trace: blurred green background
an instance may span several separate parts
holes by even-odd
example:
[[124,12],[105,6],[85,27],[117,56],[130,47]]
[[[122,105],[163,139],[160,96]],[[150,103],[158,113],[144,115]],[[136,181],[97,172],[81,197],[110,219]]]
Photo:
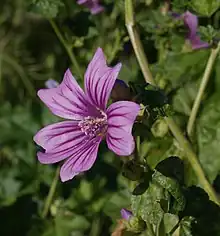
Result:
[[[47,219],[42,219],[41,213],[50,187],[55,175],[57,165],[43,165],[38,162],[36,156],[37,148],[33,141],[34,134],[45,125],[58,121],[40,101],[36,94],[39,88],[45,88],[45,81],[52,79],[60,82],[66,69],[70,67],[78,82],[82,85],[83,81],[76,67],[72,62],[64,46],[59,40],[52,26],[54,22],[74,54],[82,75],[97,47],[103,47],[108,63],[113,65],[119,61],[123,63],[120,79],[144,84],[144,80],[140,71],[127,35],[124,20],[124,0],[113,1],[109,0],[102,1],[106,11],[98,15],[91,15],[87,8],[77,5],[75,0],[1,0],[0,5],[0,223],[0,235],[5,236],[23,235],[33,236],[37,235],[48,236],[87,236],[110,235],[120,216],[120,208],[129,206],[128,182],[120,173],[123,160],[108,151],[105,142],[101,145],[96,163],[91,170],[65,183],[58,182],[56,192]],[[176,22],[167,14],[162,14],[161,9],[164,5],[164,1],[139,0],[136,5],[136,16],[144,46],[150,62],[152,71],[158,82],[167,93],[170,101],[174,106],[176,119],[182,127],[185,127],[209,53],[210,49],[198,51],[186,50],[185,39],[186,31],[182,22]],[[198,128],[195,138],[195,143],[199,151],[199,156],[211,182],[215,179],[220,170],[219,147],[220,136],[217,134],[220,129],[219,91],[220,87],[219,79],[220,69],[216,65],[197,124]],[[154,133],[141,144],[142,156],[148,156],[149,165],[153,166],[170,155],[182,155],[173,144],[172,136],[154,127]],[[200,13],[200,23],[205,27],[209,24],[218,29],[219,23],[219,13],[215,9],[207,13]],[[187,9],[198,10],[194,5],[186,6],[186,2],[174,0],[175,11],[182,13]],[[189,170],[188,175],[188,184],[196,183]],[[208,40],[208,32],[203,28],[202,31]]]

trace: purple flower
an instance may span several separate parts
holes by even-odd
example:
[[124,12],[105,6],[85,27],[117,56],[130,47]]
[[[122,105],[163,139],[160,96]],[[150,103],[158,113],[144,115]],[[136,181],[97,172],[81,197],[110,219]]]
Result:
[[91,13],[92,14],[94,15],[99,13],[103,11],[104,10],[104,6],[103,8],[99,3],[99,0],[78,0],[77,3],[81,5],[82,4],[88,8],[90,9]]
[[198,26],[198,17],[190,12],[188,11],[187,11],[182,15],[184,22],[185,26],[187,27],[189,31],[187,37],[187,38],[190,42],[193,50],[194,49],[207,48],[209,47],[209,44],[207,42],[203,42],[200,38],[201,37],[197,34]]
[[76,175],[90,169],[96,160],[99,144],[105,137],[107,142],[108,148],[117,154],[125,156],[130,155],[134,149],[134,140],[131,133],[133,124],[140,109],[139,105],[133,102],[125,101],[121,101],[113,103],[107,109],[107,102],[121,67],[120,63],[112,68],[107,66],[105,57],[101,48],[98,48],[86,71],[84,84],[85,92],[80,88],[69,69],[65,73],[63,81],[58,87],[49,89],[42,89],[37,92],[40,98],[54,114],[68,120],[53,124],[43,128],[35,135],[34,140],[37,144],[44,148],[45,152],[38,152],[37,155],[40,162],[46,164],[55,163],[66,159],[60,171],[60,177],[63,182],[71,179]]
[[185,26],[188,28],[188,33],[186,37],[186,38],[191,44],[192,49],[208,48],[210,46],[207,42],[203,42],[200,38],[201,37],[197,34],[198,26],[198,17],[190,12],[188,11],[187,11],[181,15],[177,13],[173,12],[171,12],[171,14],[174,18],[179,19],[183,19],[184,21]]
[[133,216],[132,212],[124,208],[122,208],[120,212],[121,212],[121,217],[126,220],[128,221],[129,220],[131,216]]
[[50,89],[51,88],[55,88],[60,84],[58,82],[52,79],[50,79],[45,82],[45,87]]

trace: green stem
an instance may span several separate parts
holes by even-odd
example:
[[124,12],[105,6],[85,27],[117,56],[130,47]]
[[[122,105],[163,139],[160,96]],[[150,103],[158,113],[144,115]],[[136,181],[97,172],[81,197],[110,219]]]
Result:
[[155,236],[155,235],[152,225],[148,222],[146,222],[147,228],[147,230],[148,234],[146,235],[154,236]]
[[57,168],[54,178],[50,187],[49,192],[46,199],[44,207],[42,213],[42,218],[45,218],[47,215],[51,204],[55,193],[59,177],[60,167],[57,167]]
[[[166,117],[165,119],[172,133],[185,153],[188,160],[196,174],[200,183],[209,195],[210,199],[214,201],[218,205],[220,204],[217,196],[214,190],[211,185],[207,179],[201,166],[196,155],[191,146],[189,142],[182,133],[180,129],[171,117]],[[153,78],[146,58],[140,38],[135,27],[133,8],[133,4],[132,0],[125,0],[125,8],[126,24],[131,41],[134,48],[135,53],[146,81],[147,82],[156,85],[156,83]]]
[[197,176],[198,179],[200,183],[208,194],[211,200],[213,200],[216,204],[220,205],[218,197],[215,192],[212,186],[207,179],[195,153],[192,148],[189,142],[184,136],[182,133],[182,132],[171,117],[166,117],[165,119],[171,131],[183,150],[189,162]]
[[220,49],[220,44],[217,45],[219,46],[215,49],[212,49],[211,53],[206,66],[203,77],[202,78],[198,93],[194,102],[190,115],[187,127],[187,132],[189,136],[191,136],[195,122],[203,96],[209,80],[212,70],[213,66],[217,56]]
[[138,33],[135,26],[133,5],[132,0],[125,0],[125,19],[127,30],[129,34],[130,39],[138,61],[145,79],[147,83],[154,85],[156,85],[149,68],[147,59],[145,55],[143,47]]
[[54,21],[52,20],[54,19],[48,19],[48,20],[50,23],[52,27],[58,38],[63,45],[66,50],[67,53],[76,71],[76,73],[82,80],[83,76],[82,74],[79,66],[75,56],[72,50],[72,46],[68,44],[62,35],[58,27]]

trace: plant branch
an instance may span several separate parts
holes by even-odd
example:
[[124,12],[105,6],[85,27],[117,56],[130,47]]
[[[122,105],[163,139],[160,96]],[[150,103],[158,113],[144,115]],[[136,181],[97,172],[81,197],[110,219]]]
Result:
[[187,132],[189,136],[191,136],[195,122],[203,96],[209,80],[212,70],[213,66],[217,56],[220,49],[220,44],[217,45],[219,46],[215,49],[212,49],[211,53],[206,66],[201,82],[199,89],[191,111],[187,126]]
[[57,167],[57,168],[54,178],[50,187],[49,192],[46,199],[44,207],[42,213],[42,218],[45,218],[47,215],[51,204],[53,200],[53,199],[56,189],[59,177],[60,167]]
[[[201,166],[195,153],[192,148],[190,143],[182,133],[180,129],[171,117],[166,117],[165,119],[173,135],[176,139],[183,150],[188,160],[196,174],[199,181],[205,190],[209,195],[210,199],[214,201],[218,205],[220,204],[217,196],[213,188],[207,179]],[[140,38],[135,27],[133,4],[132,0],[125,0],[125,11],[126,25],[132,44],[137,58],[139,63],[146,82],[156,85],[156,83],[154,80],[149,68],[148,62],[146,58]]]
[[58,27],[54,21],[52,20],[54,19],[48,19],[48,20],[50,23],[55,33],[60,41],[63,45],[66,50],[67,53],[76,71],[76,74],[82,79],[83,77],[79,66],[75,56],[72,50],[72,46],[68,44],[62,35]]
[[126,26],[131,42],[137,58],[138,62],[140,66],[146,82],[153,85],[156,85],[149,68],[148,64],[147,58],[146,57],[144,51],[139,35],[135,26],[133,5],[132,0],[125,0],[125,18]]
[[146,235],[155,236],[154,229],[153,231],[152,223],[151,225],[148,221],[147,223],[146,221],[147,229],[148,234]]

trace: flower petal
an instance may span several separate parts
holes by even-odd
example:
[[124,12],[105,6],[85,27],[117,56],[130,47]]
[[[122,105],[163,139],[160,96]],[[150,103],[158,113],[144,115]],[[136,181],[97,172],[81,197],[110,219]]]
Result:
[[86,171],[90,169],[94,163],[96,159],[99,145],[101,141],[100,137],[96,142],[92,143],[91,142],[86,144],[85,146],[82,142],[82,145],[80,149],[79,149],[66,161],[65,162],[61,168],[60,173],[61,181],[64,182],[71,179],[75,176],[82,172]]
[[105,8],[100,5],[98,0],[78,0],[77,3],[81,5],[82,4],[83,4],[90,9],[91,13],[94,14],[94,15],[99,13],[103,11],[104,9]]
[[138,115],[140,109],[139,105],[133,102],[125,101],[114,102],[107,110],[108,122],[108,129],[106,137],[108,147],[114,152],[119,155],[121,155],[125,156],[130,155],[133,151],[135,146],[133,137],[131,133],[132,131],[132,127],[137,115]]
[[86,99],[82,89],[81,89],[72,75],[69,69],[68,69],[65,74],[62,83],[56,88],[46,89],[42,89],[38,91],[38,95],[40,98],[48,107],[52,112],[54,114],[63,118],[70,119],[81,119],[85,116],[91,115],[91,111],[95,110],[94,109],[89,103]]
[[130,218],[131,217],[133,216],[132,212],[126,209],[127,208],[122,208],[120,212],[123,219],[127,220],[127,222]]
[[188,11],[187,11],[183,14],[184,24],[187,26],[189,30],[188,37],[186,38],[190,38],[196,36],[198,25],[198,17],[190,12]]
[[198,35],[197,35],[193,38],[189,39],[192,47],[192,49],[197,49],[208,48],[211,46],[206,42],[202,41]]
[[38,152],[37,155],[40,162],[45,164],[58,162],[70,156],[81,147],[81,143],[84,142],[84,143],[88,141],[88,137],[83,133],[78,125],[78,122],[74,121],[66,121],[54,124],[45,127],[38,132],[34,137],[34,141],[39,145],[45,149],[45,153],[41,152]]
[[116,66],[112,68],[107,66],[105,57],[101,48],[98,48],[93,58],[89,64],[87,70],[85,74],[85,92],[88,97],[90,102],[95,106],[99,108],[104,111],[106,108],[107,102],[110,95],[116,79],[121,68],[121,64],[120,63],[116,65]]

